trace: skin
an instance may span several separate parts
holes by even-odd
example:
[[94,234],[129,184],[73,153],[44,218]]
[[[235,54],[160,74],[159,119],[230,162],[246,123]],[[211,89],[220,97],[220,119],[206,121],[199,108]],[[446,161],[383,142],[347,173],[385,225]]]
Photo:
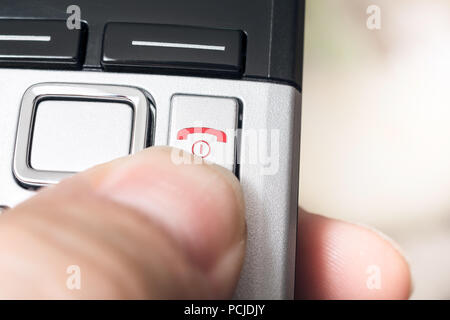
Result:
[[[165,147],[153,147],[133,156],[119,159],[76,175],[55,186],[43,189],[33,197],[0,216],[0,299],[225,299],[231,297],[237,283],[245,254],[246,232],[244,201],[238,180],[228,171],[218,166],[204,163],[188,155],[196,164],[175,164],[172,160],[172,149]],[[405,299],[409,297],[411,287],[409,265],[396,247],[379,233],[360,226],[330,219],[302,211],[299,217],[296,287],[296,299]],[[79,266],[81,273],[81,289],[71,291],[66,284],[68,277],[67,268],[72,265]],[[381,280],[379,289],[369,289],[367,283],[369,266],[377,266]]]

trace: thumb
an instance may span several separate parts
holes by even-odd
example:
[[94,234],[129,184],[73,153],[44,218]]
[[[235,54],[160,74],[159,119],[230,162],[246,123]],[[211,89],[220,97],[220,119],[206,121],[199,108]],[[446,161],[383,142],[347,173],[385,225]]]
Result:
[[165,147],[154,147],[135,155],[101,165],[67,179],[56,186],[45,188],[32,198],[0,216],[0,298],[81,298],[85,299],[94,298],[107,299],[112,298],[155,299],[230,298],[238,279],[243,260],[246,234],[243,201],[238,181],[232,173],[216,165],[202,164],[196,159],[189,164],[175,164],[171,159],[172,149]]

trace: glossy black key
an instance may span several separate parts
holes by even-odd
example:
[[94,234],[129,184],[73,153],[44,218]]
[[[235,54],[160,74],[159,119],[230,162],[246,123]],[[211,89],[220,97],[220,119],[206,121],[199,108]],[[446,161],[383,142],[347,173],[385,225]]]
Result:
[[84,54],[87,29],[83,22],[80,29],[69,30],[65,20],[42,20],[20,19],[0,19],[0,67],[39,68],[78,69],[82,66]]
[[149,24],[115,23],[109,23],[105,30],[103,49],[102,65],[106,70],[121,71],[141,71],[161,73],[209,74],[231,76],[240,76],[244,70],[245,34],[241,31],[182,26]]

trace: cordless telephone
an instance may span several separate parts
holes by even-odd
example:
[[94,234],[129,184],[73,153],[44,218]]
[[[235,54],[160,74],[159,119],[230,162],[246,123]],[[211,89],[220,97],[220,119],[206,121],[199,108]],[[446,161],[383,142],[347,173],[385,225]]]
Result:
[[295,260],[297,227],[300,129],[304,19],[304,0],[18,0],[0,0],[0,204],[3,208],[12,207],[33,195],[38,188],[58,183],[62,179],[95,165],[153,146],[166,145],[180,148],[223,166],[236,174],[242,186],[245,198],[248,239],[245,262],[234,298],[240,299],[292,299],[294,294]]

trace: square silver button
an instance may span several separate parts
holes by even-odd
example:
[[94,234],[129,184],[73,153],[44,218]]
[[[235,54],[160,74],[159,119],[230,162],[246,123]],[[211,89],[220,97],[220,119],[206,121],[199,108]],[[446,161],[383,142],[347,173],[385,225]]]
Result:
[[55,183],[75,173],[104,162],[142,150],[149,144],[148,138],[154,111],[150,95],[136,88],[123,86],[59,83],[43,83],[29,87],[23,97],[20,112],[13,163],[13,174],[20,183],[31,188]]
[[133,109],[127,103],[107,102],[75,101],[53,100],[44,100],[37,105],[32,136],[30,160],[30,166],[36,170],[78,172],[98,164],[130,154]]

